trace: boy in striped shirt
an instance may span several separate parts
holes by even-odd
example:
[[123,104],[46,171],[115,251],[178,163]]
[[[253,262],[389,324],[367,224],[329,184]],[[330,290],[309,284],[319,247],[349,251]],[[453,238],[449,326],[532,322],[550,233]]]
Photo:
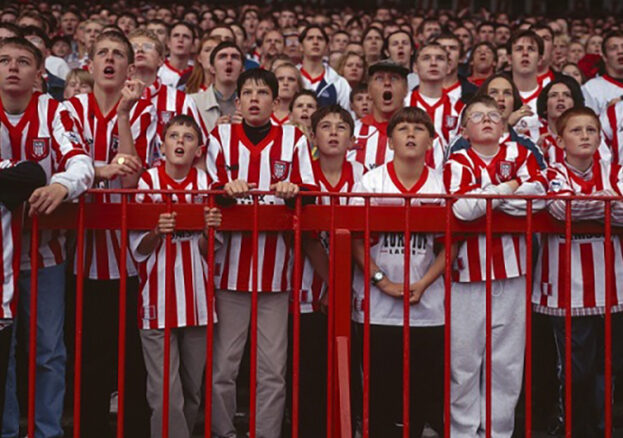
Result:
[[[535,271],[532,301],[536,312],[549,315],[554,331],[557,348],[563,358],[565,354],[565,318],[567,306],[571,309],[572,327],[572,396],[573,436],[604,436],[604,355],[605,341],[604,316],[606,312],[606,266],[610,264],[612,291],[610,297],[613,337],[623,330],[623,266],[621,238],[611,238],[613,259],[606,260],[604,234],[577,234],[571,236],[571,260],[566,259],[566,241],[564,236],[549,234],[543,238]],[[549,193],[556,197],[549,202],[548,210],[557,220],[566,221],[566,197],[574,195],[587,196],[622,196],[623,172],[619,163],[598,159],[597,151],[601,142],[599,119],[589,107],[577,107],[565,111],[557,121],[558,144],[564,151],[564,161],[550,163],[547,173]],[[571,221],[604,221],[605,201],[583,199],[571,201]],[[617,375],[623,364],[623,350],[618,342],[612,342],[612,376]],[[611,204],[613,225],[621,225],[623,221],[623,203],[616,201]],[[571,270],[571,279],[565,275],[567,265]],[[570,287],[570,304],[567,300],[566,287]],[[565,363],[562,359],[563,375]]]
[[[201,384],[205,367],[206,329],[208,322],[208,312],[207,285],[209,281],[205,259],[208,244],[206,234],[210,226],[220,226],[221,217],[218,208],[204,207],[205,228],[203,232],[178,231],[176,225],[176,213],[162,213],[154,229],[146,232],[132,232],[130,239],[133,256],[139,264],[139,322],[141,342],[147,371],[147,397],[151,412],[151,438],[160,437],[162,432],[164,341],[164,329],[167,324],[171,329],[171,365],[169,379],[171,385],[169,405],[169,434],[182,438],[187,438],[191,436],[199,408]],[[151,168],[141,176],[138,188],[146,190],[209,190],[208,176],[203,170],[193,167],[194,161],[201,156],[202,131],[192,117],[179,114],[169,121],[163,130],[164,142],[160,149],[165,159],[163,165]],[[161,194],[137,194],[137,201],[147,203],[162,203],[167,201]],[[172,201],[179,204],[187,204],[201,200],[201,195],[190,194],[184,195],[174,194]],[[167,258],[165,240],[167,233],[172,235],[172,260]],[[166,280],[168,271],[173,271],[173,290],[167,291]]]
[[[487,274],[486,237],[481,234],[468,236],[459,248],[452,287],[451,316],[451,372],[452,376],[451,397],[451,430],[453,436],[476,436],[484,427],[486,390],[492,390],[492,436],[511,437],[514,427],[514,411],[521,390],[525,341],[525,274],[526,246],[524,237],[510,234],[494,235],[491,240],[492,338],[492,388],[486,388],[483,380],[485,363],[486,283]],[[544,195],[546,183],[535,158],[529,150],[513,142],[499,144],[503,132],[502,117],[495,100],[488,96],[474,98],[465,108],[462,120],[462,134],[470,143],[470,147],[453,153],[444,166],[444,183],[450,194],[510,195]],[[478,219],[486,214],[486,199],[460,198],[453,203],[453,212],[458,219],[468,221]],[[526,202],[522,200],[498,200],[492,200],[492,208],[516,216],[525,215]],[[535,211],[543,206],[535,201],[533,206]]]
[[[291,239],[283,232],[260,232],[258,238],[258,253],[253,255],[253,238],[250,232],[227,233],[224,246],[217,255],[218,264],[216,301],[219,314],[219,324],[215,327],[214,338],[213,437],[234,437],[236,432],[233,421],[236,407],[236,379],[249,329],[252,292],[255,284],[258,292],[257,328],[258,332],[257,436],[275,437],[280,435],[286,395],[287,324],[292,261]],[[283,205],[286,201],[294,199],[301,189],[315,189],[309,146],[304,134],[292,125],[274,126],[270,120],[278,96],[278,83],[274,73],[259,69],[252,69],[244,72],[238,79],[237,106],[243,117],[242,124],[222,124],[216,127],[210,138],[206,166],[216,188],[223,188],[227,195],[226,201],[241,204],[253,204],[252,189],[275,191],[272,195],[258,196],[258,203]],[[253,278],[253,258],[257,256],[258,276]]]

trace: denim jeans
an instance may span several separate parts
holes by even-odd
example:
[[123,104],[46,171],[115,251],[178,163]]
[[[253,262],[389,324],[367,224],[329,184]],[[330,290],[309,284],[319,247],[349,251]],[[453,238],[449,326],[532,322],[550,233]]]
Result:
[[[37,335],[35,423],[36,427],[35,438],[54,438],[63,436],[61,422],[65,390],[65,376],[66,354],[63,336],[65,297],[65,263],[38,270]],[[17,397],[15,347],[17,341],[23,342],[28,352],[30,309],[30,271],[21,271],[19,281],[19,306],[17,318],[19,327],[14,333],[7,376],[5,405],[2,428],[2,438],[17,438],[19,434],[19,406]],[[15,338],[18,331],[24,334],[23,339]]]

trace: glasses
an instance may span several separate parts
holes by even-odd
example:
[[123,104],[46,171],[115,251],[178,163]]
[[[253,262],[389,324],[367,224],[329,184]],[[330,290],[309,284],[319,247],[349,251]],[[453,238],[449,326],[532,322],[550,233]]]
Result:
[[469,114],[468,119],[475,124],[481,123],[486,117],[492,122],[496,124],[500,122],[502,118],[500,112],[496,111],[491,111],[487,113],[482,112],[478,111],[473,113]]
[[155,44],[150,42],[146,42],[141,44],[135,43],[131,44],[131,46],[134,52],[141,50],[144,52],[147,52],[155,49]]

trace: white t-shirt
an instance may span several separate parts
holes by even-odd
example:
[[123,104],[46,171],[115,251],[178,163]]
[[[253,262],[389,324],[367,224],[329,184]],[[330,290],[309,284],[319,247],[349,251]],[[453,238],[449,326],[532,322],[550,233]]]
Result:
[[[411,189],[406,189],[397,178],[392,161],[366,173],[355,186],[352,192],[444,194],[445,190],[441,174],[426,166],[420,178]],[[404,281],[404,233],[390,232],[371,236],[370,256],[391,282],[401,283]],[[419,303],[410,306],[410,326],[436,326],[444,324],[444,279],[440,277],[426,289]],[[370,322],[374,324],[396,326],[403,326],[403,299],[389,296],[370,283]],[[410,283],[414,283],[423,277],[435,259],[433,248],[435,235],[413,232],[411,238]],[[353,281],[353,294],[352,319],[359,323],[364,323],[364,305],[365,283],[370,282],[370,278],[365,278],[363,270],[356,266]],[[371,205],[404,205],[404,200],[397,198],[371,198]],[[420,199],[414,198],[411,205],[440,205],[444,202],[440,199]],[[350,205],[363,205],[363,198],[352,198]]]

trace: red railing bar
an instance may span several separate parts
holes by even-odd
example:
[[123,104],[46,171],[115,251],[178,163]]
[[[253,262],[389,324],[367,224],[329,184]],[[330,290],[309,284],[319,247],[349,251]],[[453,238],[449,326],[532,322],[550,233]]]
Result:
[[258,222],[259,213],[258,204],[259,200],[255,193],[252,197],[253,201],[253,224],[252,247],[252,285],[251,320],[250,326],[251,332],[250,357],[250,397],[249,438],[256,438],[256,425],[257,375],[257,335],[258,323],[257,319],[258,307],[258,257],[259,259],[258,248],[259,229]]
[[350,387],[350,372],[349,367],[350,345],[347,337],[343,336],[336,336],[337,362],[337,370],[339,385],[340,424],[340,438],[350,438],[352,434],[351,431],[351,414],[349,393]]
[[364,303],[363,352],[363,419],[362,417],[363,438],[369,438],[369,434],[370,420],[369,416],[370,388],[370,282],[367,280],[371,278],[370,265],[370,198],[364,199],[365,215],[364,246]]
[[410,205],[411,201],[405,202],[404,215],[405,220],[404,237],[404,250],[403,293],[403,392],[402,396],[403,412],[403,438],[409,438],[410,434],[410,413],[409,409],[410,399],[410,324],[410,274],[411,252],[411,233],[409,225],[410,223]]
[[604,219],[605,231],[605,290],[605,305],[606,309],[605,314],[605,388],[604,400],[605,412],[605,430],[604,434],[605,438],[610,438],[612,435],[612,368],[611,364],[612,358],[612,293],[612,269],[614,262],[612,253],[611,218],[611,201],[605,201],[605,215]]
[[35,422],[36,370],[36,351],[37,329],[37,312],[38,290],[38,267],[39,227],[39,219],[36,214],[32,219],[31,246],[31,251],[30,304],[29,339],[28,387],[28,436],[34,436],[35,432]]
[[532,435],[532,340],[532,280],[533,276],[532,263],[533,240],[532,227],[533,202],[529,200],[526,207],[526,233],[525,237],[526,241],[526,331],[525,382],[525,437],[530,438]]
[[302,254],[301,247],[301,232],[300,228],[301,208],[301,197],[297,197],[295,202],[294,229],[294,247],[293,286],[293,309],[292,313],[293,319],[293,338],[292,345],[293,349],[292,356],[292,415],[291,419],[292,423],[292,430],[291,434],[292,438],[298,438],[299,414],[299,400],[300,346],[300,300],[301,278],[301,258]]
[[[204,437],[211,437],[212,407],[212,392],[213,370],[213,349],[214,315],[215,286],[214,281],[214,261],[215,232],[214,227],[208,228],[207,243],[207,283],[206,287],[207,293],[208,318],[206,342],[206,360],[205,383],[205,388]],[[208,196],[208,207],[212,208],[214,205],[214,197]]]
[[492,241],[492,207],[491,200],[487,198],[486,205],[486,294],[485,298],[486,306],[486,337],[485,370],[486,402],[486,422],[485,429],[487,438],[491,438],[492,434],[491,426],[492,416],[492,297]]
[[120,276],[119,291],[119,323],[118,354],[118,377],[117,388],[118,392],[117,419],[117,438],[124,438],[125,408],[125,403],[126,339],[127,293],[127,251],[128,241],[127,218],[127,198],[124,194],[122,198],[121,227],[121,242],[119,262],[119,272]]
[[74,426],[73,434],[74,438],[79,438],[81,429],[81,399],[82,351],[83,315],[84,268],[85,210],[85,201],[83,196],[79,201],[78,212],[76,260],[76,309],[75,332],[74,384],[74,404],[73,408]]
[[330,261],[329,265],[328,304],[327,351],[327,411],[326,426],[327,438],[332,438],[334,430],[333,414],[334,388],[335,371],[334,349],[335,349],[333,341],[335,334],[335,321],[337,297],[336,291],[339,290],[335,283],[337,281],[334,266],[336,258],[336,248],[335,209],[335,197],[330,197],[330,226],[329,255]]
[[571,202],[566,199],[565,206],[565,278],[566,279],[565,286],[565,437],[572,438],[572,325],[571,312],[572,308],[571,303],[571,222]]
[[445,272],[444,276],[445,290],[445,317],[444,350],[445,359],[444,376],[444,437],[449,438],[451,434],[451,333],[451,301],[452,265],[452,241],[451,226],[452,210],[451,203],[446,202],[445,207],[446,218],[445,225],[446,230],[444,239],[445,253]]
[[[170,392],[170,358],[171,338],[171,314],[173,302],[173,295],[174,291],[173,282],[174,265],[173,261],[172,234],[168,232],[165,237],[165,258],[166,262],[165,281],[165,314],[164,345],[163,387],[162,432],[162,438],[168,438],[169,434],[169,414]],[[172,213],[172,202],[171,195],[169,195],[166,202],[167,212]]]

